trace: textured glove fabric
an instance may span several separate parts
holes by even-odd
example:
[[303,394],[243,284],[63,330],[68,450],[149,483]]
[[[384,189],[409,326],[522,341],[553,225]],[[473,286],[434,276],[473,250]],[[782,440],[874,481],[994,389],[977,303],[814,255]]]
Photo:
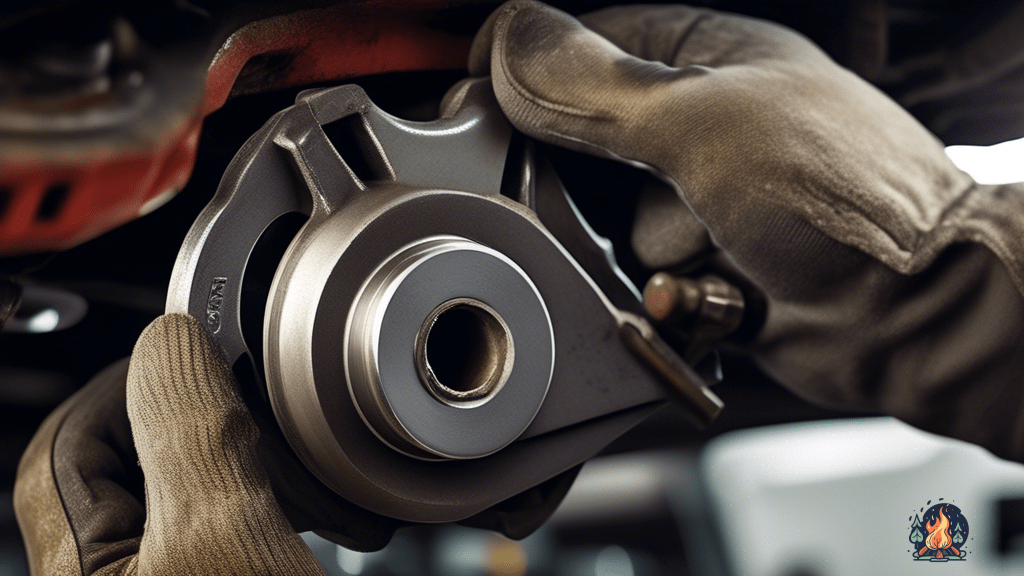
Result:
[[[1024,461],[1024,302],[1024,187],[980,186],[947,159],[942,143],[888,97],[832,60],[800,34],[767,22],[682,6],[610,8],[575,19],[541,3],[515,0],[496,11],[475,40],[470,61],[471,73],[491,74],[498,101],[516,128],[543,141],[641,166],[670,183],[728,261],[762,290],[768,301],[767,320],[751,351],[768,372],[803,396],[834,406],[885,411],[926,429],[976,442],[1004,456]],[[699,241],[677,243],[683,251],[690,245],[703,249]]]
[[141,336],[134,351],[128,375],[127,408],[146,486],[146,527],[137,558],[138,574],[324,574],[310,551],[293,529],[275,499],[266,474],[257,459],[256,448],[259,432],[239,393],[231,373],[199,322],[187,315],[166,315],[153,322]]
[[[352,550],[373,551],[384,548],[402,522],[367,511],[339,497],[310,474],[287,445],[268,406],[258,398],[260,392],[238,386],[198,322],[188,316],[168,315],[156,320],[139,340],[131,361],[118,361],[100,373],[45,420],[22,457],[15,486],[14,503],[33,574],[88,576],[106,574],[303,574],[320,572],[295,532],[313,531]],[[463,524],[497,531],[521,539],[539,527],[553,512],[578,473],[577,467],[468,519]]]
[[[280,507],[256,452],[259,433],[231,374],[199,322],[187,315],[166,315],[155,320],[140,337],[128,367],[122,362],[106,370],[47,419],[21,460],[15,492],[15,507],[33,574],[61,575],[120,574],[184,575],[201,574],[324,574]],[[122,424],[126,407],[132,434]],[[140,470],[125,458],[136,453]],[[144,497],[137,497],[136,485],[144,482]]]

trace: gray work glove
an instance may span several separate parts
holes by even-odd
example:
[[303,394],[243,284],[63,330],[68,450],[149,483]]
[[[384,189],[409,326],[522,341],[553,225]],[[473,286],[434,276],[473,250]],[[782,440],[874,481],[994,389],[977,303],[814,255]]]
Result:
[[[201,323],[188,315],[172,314],[158,317],[142,334],[129,361],[121,361],[104,370],[46,419],[20,460],[13,502],[33,574],[68,576],[135,574],[170,576],[207,574],[284,575],[321,574],[321,569],[296,532],[312,531],[355,550],[372,551],[384,547],[402,522],[370,512],[343,499],[313,477],[289,448],[270,409],[253,386],[240,386]],[[573,469],[460,522],[521,538],[533,531],[553,512],[579,470]]]
[[[51,415],[37,434],[20,463],[14,498],[16,511],[33,575],[138,574],[142,575],[251,574],[324,574],[311,552],[298,535],[279,505],[257,450],[259,433],[232,375],[199,322],[187,315],[169,315],[158,318],[139,338],[129,367],[123,362],[108,369]],[[120,422],[126,406],[131,432]],[[135,490],[144,477],[144,500]],[[126,455],[137,455],[140,471]]]
[[[979,443],[1002,457],[1024,460],[1024,187],[978,185],[949,161],[940,142],[891,99],[833,61],[802,35],[771,23],[694,8],[634,6],[606,9],[576,19],[540,3],[516,0],[495,12],[473,42],[470,73],[491,76],[499,103],[516,128],[543,141],[645,167],[671,184],[727,260],[761,290],[769,302],[765,324],[750,349],[765,371],[806,398],[837,407],[881,410],[925,429]],[[700,238],[675,244],[699,250]],[[637,222],[658,219],[641,213]]]

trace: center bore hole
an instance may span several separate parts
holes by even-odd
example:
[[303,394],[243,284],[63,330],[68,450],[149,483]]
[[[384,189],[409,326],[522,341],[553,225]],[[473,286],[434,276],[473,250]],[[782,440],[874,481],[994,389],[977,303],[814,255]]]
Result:
[[480,302],[467,299],[462,299],[443,305],[428,318],[422,352],[427,387],[437,396],[449,401],[470,401],[487,397],[497,390],[507,377],[511,366],[511,343],[507,328],[492,309]]

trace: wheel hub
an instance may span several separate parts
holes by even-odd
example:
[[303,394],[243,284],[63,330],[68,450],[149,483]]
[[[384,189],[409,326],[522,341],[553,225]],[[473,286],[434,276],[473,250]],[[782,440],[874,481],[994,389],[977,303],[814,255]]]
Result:
[[279,427],[301,462],[338,496],[379,514],[417,522],[455,521],[472,516],[576,466],[666,403],[665,366],[677,366],[673,382],[683,382],[689,407],[706,423],[719,411],[720,403],[678,357],[667,363],[631,349],[629,343],[656,341],[655,333],[641,317],[638,293],[615,267],[606,245],[579,218],[554,172],[525,149],[509,146],[513,131],[499,110],[487,80],[464,80],[448,92],[438,120],[424,124],[397,119],[376,108],[359,87],[349,86],[301,93],[295,105],[277,114],[247,142],[228,168],[216,195],[189,231],[172,275],[167,310],[202,317],[231,365],[253,364],[262,378]]

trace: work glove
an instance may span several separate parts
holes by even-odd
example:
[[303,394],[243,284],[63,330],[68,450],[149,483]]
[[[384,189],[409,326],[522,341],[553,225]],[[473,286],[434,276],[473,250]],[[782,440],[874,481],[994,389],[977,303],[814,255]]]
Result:
[[[539,140],[641,167],[663,179],[679,195],[676,208],[661,202],[641,202],[633,244],[640,258],[655,267],[680,262],[711,247],[721,263],[749,280],[768,302],[763,326],[747,347],[767,373],[805,398],[834,407],[886,412],[925,429],[977,443],[1006,458],[1024,459],[1024,187],[981,186],[949,162],[942,143],[888,97],[835,62],[801,34],[764,21],[681,6],[634,6],[605,9],[576,19],[540,3],[516,0],[495,11],[473,42],[470,73],[491,76],[499,104],[516,128]],[[690,218],[666,218],[665,212],[682,209]]]
[[[46,419],[21,459],[13,501],[33,574],[48,576],[130,574],[166,576],[211,574],[280,575],[322,574],[322,570],[297,532],[311,531],[354,550],[371,551],[382,549],[402,522],[367,511],[339,497],[310,474],[288,446],[268,405],[252,386],[239,385],[202,324],[189,315],[171,314],[157,318],[142,334],[129,361],[121,361],[104,370]],[[524,537],[541,525],[554,511],[580,469],[576,467],[460,523],[493,530],[515,538]]]
[[[139,574],[144,575],[246,574],[324,574],[277,501],[265,466],[273,471],[289,466],[284,451],[258,450],[266,446],[229,370],[200,323],[188,315],[164,315],[152,323],[140,337],[131,359],[108,368],[49,417],[31,443],[19,467],[13,499],[33,575]],[[317,522],[308,512],[317,502],[347,521],[349,540],[385,544],[394,527],[346,503],[322,496],[314,483],[293,466],[288,481],[275,486],[293,490],[278,494],[296,524]],[[300,493],[306,510],[291,498]],[[272,461],[260,451],[275,455]]]

